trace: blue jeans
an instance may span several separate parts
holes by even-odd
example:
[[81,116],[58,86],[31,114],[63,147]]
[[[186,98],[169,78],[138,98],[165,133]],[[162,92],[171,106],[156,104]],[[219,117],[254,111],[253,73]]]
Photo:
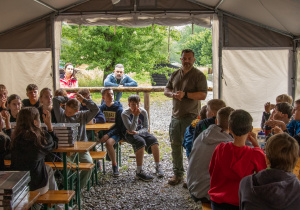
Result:
[[122,92],[115,92],[114,95],[115,100],[113,101],[120,101],[120,100],[122,96]]

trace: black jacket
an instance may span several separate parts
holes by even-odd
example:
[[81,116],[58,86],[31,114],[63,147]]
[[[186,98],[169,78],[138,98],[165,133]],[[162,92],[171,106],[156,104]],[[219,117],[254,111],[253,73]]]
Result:
[[50,152],[57,147],[58,138],[54,134],[53,132],[49,132],[49,133],[45,131],[47,142],[42,148],[35,146],[33,141],[29,139],[25,139],[21,136],[16,137],[15,142],[16,140],[14,147],[11,151],[11,167],[13,170],[26,171],[30,171],[31,179],[29,184],[31,192],[33,191],[46,186],[48,181],[48,176],[45,164],[45,156]]
[[203,130],[207,129],[210,125],[215,124],[215,121],[216,117],[210,117],[212,118],[207,118],[203,120],[200,120],[197,124],[195,128],[193,139],[193,143],[195,140]]

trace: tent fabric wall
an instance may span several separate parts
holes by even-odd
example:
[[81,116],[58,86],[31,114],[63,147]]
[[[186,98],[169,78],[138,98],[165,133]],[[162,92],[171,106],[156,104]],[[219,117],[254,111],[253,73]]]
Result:
[[26,93],[26,88],[29,83],[36,84],[40,90],[45,87],[53,89],[52,84],[51,49],[43,49],[39,50],[20,50],[0,51],[0,83],[5,85],[7,87],[9,95],[12,94],[18,94],[22,99],[27,98]]
[[223,46],[226,47],[292,47],[293,45],[292,38],[283,35],[252,24],[224,15],[223,24]]
[[295,96],[295,100],[300,99],[300,64],[299,66],[300,62],[300,48],[297,48],[297,61],[296,59],[297,66],[296,64],[297,68],[296,70],[297,74],[296,76],[295,74],[296,78],[296,87]]
[[218,85],[219,77],[219,20],[217,15],[215,14],[213,15],[212,36],[212,52],[213,54],[212,59],[213,77],[213,98],[219,98],[219,91],[218,93],[219,87],[219,83]]
[[264,104],[267,102],[275,103],[275,99],[277,95],[285,93],[291,95],[291,91],[289,85],[291,82],[291,66],[292,48],[224,48],[222,54],[223,71],[222,90],[222,98],[227,104],[235,109],[243,109],[249,111],[254,120],[252,125],[255,127],[260,127],[261,116],[264,109]]
[[55,87],[53,88],[57,89],[60,88],[60,83],[59,79],[60,79],[59,72],[60,50],[61,52],[61,41],[62,25],[62,21],[58,20],[58,18],[55,18],[54,23],[54,51],[52,51],[54,54],[54,61],[53,74],[55,74],[55,79],[56,79],[55,83]]
[[50,18],[46,18],[46,19],[41,20],[25,26],[7,33],[0,35],[0,49],[29,49],[46,48],[50,48],[51,46],[52,39],[51,38],[51,23]]
[[59,17],[59,19],[69,24],[81,25],[85,25],[92,26],[90,25],[104,26],[108,26],[113,25],[129,27],[145,27],[154,24],[162,25],[167,26],[176,26],[190,24],[194,23],[195,24],[204,27],[211,27],[212,14],[201,14],[169,13],[151,14],[141,13],[136,14],[125,14],[119,15],[105,14],[83,15],[78,16],[68,15],[63,15]]

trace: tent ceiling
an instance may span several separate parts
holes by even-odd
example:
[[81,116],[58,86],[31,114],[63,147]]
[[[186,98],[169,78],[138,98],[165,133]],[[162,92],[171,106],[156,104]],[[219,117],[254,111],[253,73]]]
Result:
[[[207,5],[213,8],[220,3],[221,3],[218,9],[267,26],[273,28],[277,29],[286,33],[292,34],[295,36],[300,36],[300,1],[298,0],[238,0],[186,0],[189,1]],[[0,33],[8,30],[17,26],[38,18],[51,13],[53,10],[44,6],[33,0],[10,0],[8,1],[0,1],[0,18],[1,22],[0,27]],[[57,1],[49,0],[38,0],[58,10],[86,1],[83,0],[61,0]],[[85,0],[88,2],[102,1],[104,0]],[[160,8],[160,10],[166,10],[169,8]],[[195,10],[192,6],[189,10]],[[129,2],[134,2],[133,0]]]

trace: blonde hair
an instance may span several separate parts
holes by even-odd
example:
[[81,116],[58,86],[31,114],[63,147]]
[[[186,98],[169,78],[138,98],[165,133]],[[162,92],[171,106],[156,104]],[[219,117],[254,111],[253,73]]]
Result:
[[271,166],[270,165],[271,168],[283,170],[287,172],[292,172],[297,162],[299,155],[299,147],[298,143],[294,138],[289,135],[285,133],[281,133],[283,134],[277,134],[273,136],[267,141],[266,146],[266,155],[270,162]]
[[280,94],[282,95],[278,95],[276,98],[276,102],[278,103],[282,103],[285,102],[291,104],[291,106],[293,102],[293,98],[290,96],[286,94]]
[[40,93],[40,97],[39,95],[40,99],[46,91],[50,91],[48,92],[52,93],[52,90],[49,88],[43,88]]
[[207,102],[207,106],[209,106],[212,111],[216,113],[214,114],[217,114],[218,110],[224,107],[226,107],[226,103],[223,100],[219,99],[212,99]]

